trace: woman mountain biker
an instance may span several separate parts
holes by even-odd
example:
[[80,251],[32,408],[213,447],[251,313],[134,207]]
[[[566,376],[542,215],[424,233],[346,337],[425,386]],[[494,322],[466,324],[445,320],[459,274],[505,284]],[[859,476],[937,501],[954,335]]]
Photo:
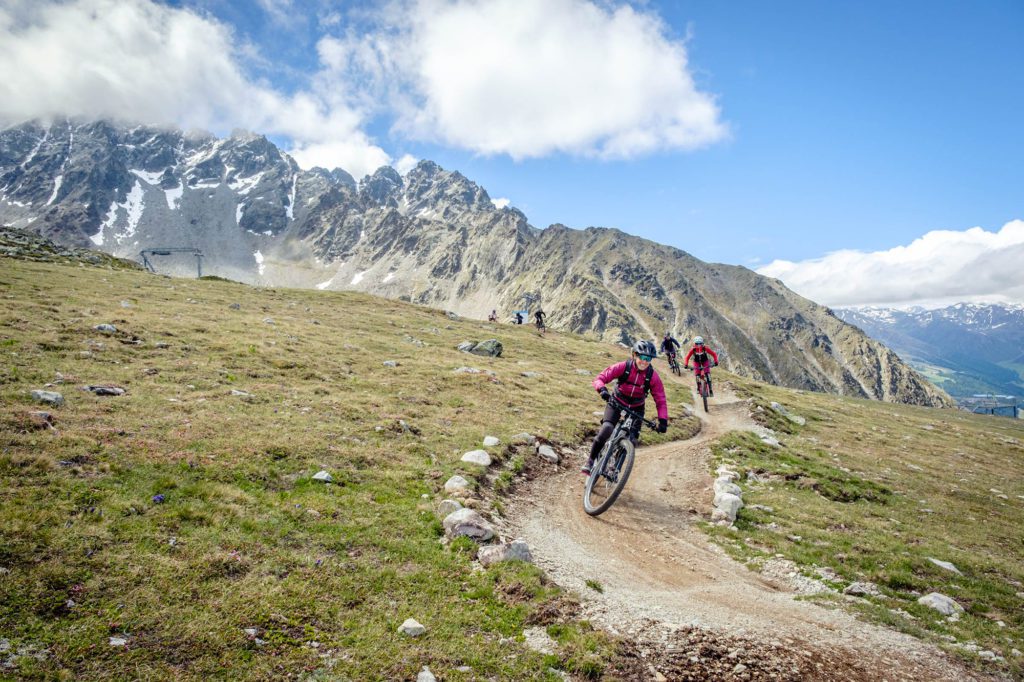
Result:
[[699,373],[703,370],[707,377],[709,395],[713,396],[713,390],[709,370],[713,359],[713,366],[718,367],[718,356],[711,348],[706,346],[701,336],[694,337],[694,345],[690,350],[686,356],[683,363],[685,369],[690,369],[689,363],[692,357],[694,364],[694,368],[695,375]]
[[[630,360],[613,364],[600,373],[592,385],[607,403],[602,419],[602,425],[593,443],[588,461],[581,472],[589,476],[592,466],[619,419],[622,405],[643,414],[648,393],[654,396],[658,414],[658,433],[664,433],[668,428],[668,408],[663,383],[651,364],[651,360],[657,355],[653,342],[641,340],[634,343]],[[637,420],[630,434],[630,439],[636,444],[643,421]],[[617,379],[617,385],[614,395],[608,391],[606,384]]]
[[680,342],[673,337],[670,331],[666,331],[661,343],[660,349],[668,358],[670,362],[675,358],[677,350],[682,347],[681,346]]

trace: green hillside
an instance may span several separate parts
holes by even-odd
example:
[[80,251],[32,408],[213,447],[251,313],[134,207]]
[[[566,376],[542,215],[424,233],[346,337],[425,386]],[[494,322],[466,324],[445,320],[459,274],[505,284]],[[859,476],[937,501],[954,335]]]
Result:
[[[479,510],[495,518],[522,477],[544,474],[532,447],[510,445],[512,436],[525,431],[558,445],[577,446],[592,432],[599,403],[586,376],[625,356],[621,348],[554,332],[542,338],[529,328],[450,319],[441,311],[358,294],[258,289],[226,281],[170,279],[141,271],[0,259],[0,400],[0,646],[0,663],[14,661],[0,676],[77,679],[412,679],[425,664],[441,679],[558,679],[557,670],[592,678],[623,673],[623,645],[578,619],[572,600],[531,565],[512,563],[479,570],[472,541],[446,542],[435,509],[447,478],[459,472],[475,483]],[[1010,420],[789,391],[724,376],[762,406],[775,399],[808,418],[805,428],[769,416],[785,447],[769,449],[747,435],[729,435],[715,453],[771,482],[745,487],[747,502],[772,505],[775,513],[742,510],[736,532],[709,528],[709,532],[742,559],[779,552],[805,565],[833,566],[842,580],[876,580],[885,594],[851,607],[935,641],[948,634],[1005,653],[1024,646],[1024,546],[1024,430]],[[960,622],[944,623],[918,608],[912,596],[935,589],[952,595],[968,607]],[[675,426],[667,436],[645,433],[645,443],[689,436],[685,384],[668,385]],[[502,439],[489,472],[458,461],[488,434]],[[523,645],[523,629],[545,625],[561,645],[557,655],[536,654]],[[505,345],[500,359],[459,353],[457,343],[494,337]],[[955,562],[965,576],[952,578],[922,562],[925,555]],[[60,391],[65,405],[51,408],[31,400],[31,390]],[[426,625],[427,634],[414,639],[395,632],[407,617]],[[81,387],[102,384],[124,387],[123,396],[99,396]],[[321,469],[331,472],[332,485],[312,480]],[[904,622],[889,615],[895,607],[912,615]],[[455,373],[465,365],[494,373]],[[114,324],[113,335],[93,327]]]

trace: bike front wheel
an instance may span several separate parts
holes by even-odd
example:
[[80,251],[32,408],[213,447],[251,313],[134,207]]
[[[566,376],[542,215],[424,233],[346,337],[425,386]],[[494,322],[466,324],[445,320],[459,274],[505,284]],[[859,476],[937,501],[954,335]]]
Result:
[[635,445],[627,438],[623,437],[613,445],[612,450],[603,462],[599,462],[585,484],[583,503],[585,512],[593,517],[599,515],[612,506],[624,488],[631,472],[635,456]]

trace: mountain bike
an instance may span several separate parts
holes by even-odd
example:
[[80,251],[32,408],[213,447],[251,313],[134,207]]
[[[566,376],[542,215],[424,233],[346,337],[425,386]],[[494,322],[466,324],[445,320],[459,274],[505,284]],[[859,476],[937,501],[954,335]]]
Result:
[[708,412],[708,398],[711,393],[710,378],[710,367],[705,368],[698,368],[696,371],[696,383],[698,394],[701,396],[705,412]]
[[624,488],[634,463],[635,447],[629,436],[638,419],[655,431],[658,427],[654,422],[644,419],[642,415],[624,406],[620,406],[620,418],[611,435],[595,461],[585,485],[583,500],[584,509],[588,515],[598,516],[612,506]]
[[668,352],[666,355],[671,371],[678,376],[681,376],[681,369],[678,363],[677,358],[675,352]]

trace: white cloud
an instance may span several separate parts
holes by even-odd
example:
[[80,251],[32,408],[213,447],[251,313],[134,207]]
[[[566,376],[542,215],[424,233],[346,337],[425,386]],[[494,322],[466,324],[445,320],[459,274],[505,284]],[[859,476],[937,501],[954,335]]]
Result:
[[394,163],[394,167],[403,177],[416,166],[419,160],[414,156],[410,154],[404,154],[398,161]]
[[[347,97],[348,90],[330,79],[315,78],[309,89],[287,96],[246,75],[242,65],[242,53],[251,46],[238,45],[230,29],[205,15],[140,0],[73,0],[59,3],[10,0],[0,11],[0,109],[0,122],[11,123],[38,117],[82,116],[204,128],[224,132],[236,126],[292,138],[301,164],[312,159],[321,165],[342,167],[358,177],[388,162],[390,157],[362,132],[366,114]],[[285,10],[289,2],[268,1],[266,6]]]
[[618,159],[666,149],[692,149],[710,144],[728,135],[713,97],[698,91],[689,72],[685,44],[672,38],[658,17],[623,4],[595,3],[582,0],[408,0],[390,5],[384,16],[385,29],[367,34],[321,40],[321,58],[339,72],[355,73],[375,84],[396,112],[395,130],[414,138],[444,143],[486,154],[507,154],[517,159],[561,152]]
[[995,233],[976,227],[963,231],[932,231],[908,245],[871,253],[851,250],[838,251],[819,258],[796,262],[777,260],[759,269],[760,274],[780,279],[797,293],[823,304],[835,306],[879,304],[892,305],[926,304],[936,301],[987,301],[1024,302],[1024,220],[1012,220]]
[[510,205],[510,200],[507,198],[493,198],[492,203],[496,208],[501,209],[506,207]]

